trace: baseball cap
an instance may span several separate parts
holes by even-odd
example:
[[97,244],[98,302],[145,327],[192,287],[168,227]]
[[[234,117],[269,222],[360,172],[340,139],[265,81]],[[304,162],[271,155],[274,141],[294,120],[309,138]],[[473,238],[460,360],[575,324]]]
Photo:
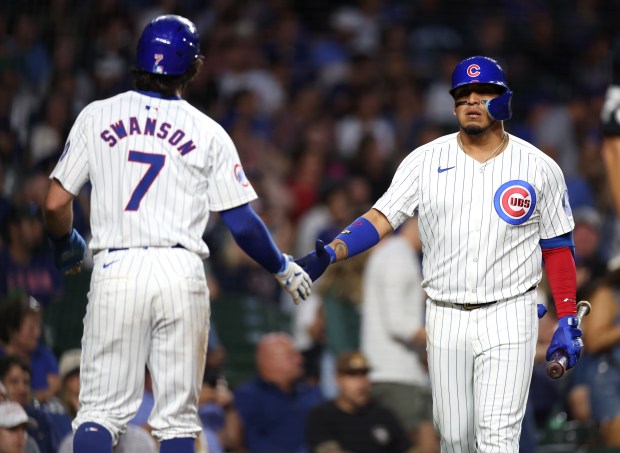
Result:
[[340,354],[337,360],[336,367],[338,374],[357,374],[368,373],[371,369],[371,368],[367,359],[363,354],[357,351],[347,351]]
[[11,429],[22,425],[28,428],[36,428],[37,425],[34,419],[30,418],[20,404],[10,401],[0,403],[0,428]]
[[61,380],[62,380],[70,374],[74,372],[79,370],[80,367],[81,349],[77,348],[75,349],[71,349],[64,352],[61,357],[59,365],[59,373]]

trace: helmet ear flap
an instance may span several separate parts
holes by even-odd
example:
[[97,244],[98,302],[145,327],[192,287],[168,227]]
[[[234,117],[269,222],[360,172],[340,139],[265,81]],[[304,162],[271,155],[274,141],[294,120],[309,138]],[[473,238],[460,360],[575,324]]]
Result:
[[504,93],[497,97],[486,102],[486,109],[488,113],[490,118],[494,120],[507,120],[511,118],[512,114],[511,104],[511,100],[513,92],[507,89]]

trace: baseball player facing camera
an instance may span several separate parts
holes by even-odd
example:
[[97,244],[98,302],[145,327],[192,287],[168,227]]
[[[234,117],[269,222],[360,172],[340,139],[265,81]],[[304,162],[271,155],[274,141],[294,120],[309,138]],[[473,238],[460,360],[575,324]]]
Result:
[[218,211],[241,248],[273,275],[296,302],[309,296],[311,281],[303,270],[275,246],[265,226],[248,203],[258,197],[244,173],[235,146],[223,128],[181,98],[183,88],[199,70],[203,59],[195,26],[184,17],[169,15],[156,18],[145,27],[138,42],[134,75],[136,89],[87,105],[77,118],[58,163],[50,177],[51,183],[45,204],[45,219],[57,267],[69,273],[78,271],[85,252],[85,242],[72,226],[72,199],[89,179],[92,185],[91,222],[94,264],[82,342],[80,408],[74,423],[74,452],[109,453],[139,406],[144,386],[144,364],[148,366],[153,379],[155,405],[149,421],[163,452],[194,452],[194,439],[201,429],[197,421],[197,405],[205,364],[210,307],[203,262],[210,254],[202,236],[211,211]]
[[520,432],[528,395],[538,330],[538,310],[535,290],[541,279],[544,262],[560,322],[547,353],[547,360],[558,349],[568,355],[568,368],[575,366],[582,347],[581,335],[575,315],[576,274],[573,253],[572,232],[574,225],[563,174],[554,161],[532,145],[504,131],[503,122],[511,117],[511,92],[502,69],[496,61],[481,55],[462,60],[453,71],[451,93],[455,102],[454,112],[460,126],[459,132],[443,136],[412,151],[399,166],[389,188],[370,210],[351,224],[327,246],[317,240],[316,249],[297,261],[315,281],[330,264],[355,255],[373,246],[418,210],[421,241],[423,245],[423,287],[428,295],[426,314],[428,362],[432,388],[434,420],[443,452],[518,452]]

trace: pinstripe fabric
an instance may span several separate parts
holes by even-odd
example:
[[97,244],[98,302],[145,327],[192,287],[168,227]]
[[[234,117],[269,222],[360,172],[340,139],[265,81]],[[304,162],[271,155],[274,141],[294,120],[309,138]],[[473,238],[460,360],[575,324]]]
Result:
[[[84,325],[85,334],[82,340],[80,410],[73,424],[74,428],[86,421],[94,421],[106,427],[118,437],[139,407],[144,389],[144,363],[148,364],[152,376],[155,405],[149,423],[154,429],[153,434],[160,439],[195,436],[202,429],[197,422],[197,402],[205,364],[210,311],[208,293],[202,260],[195,254],[184,249],[164,248],[137,249],[112,252],[103,252],[96,255]],[[102,266],[103,261],[112,263],[107,269]]]
[[[70,193],[77,194],[87,180],[91,182],[91,249],[96,252],[82,343],[80,408],[73,427],[89,420],[104,426],[117,438],[138,409],[144,388],[144,367],[148,364],[152,377],[156,405],[149,422],[154,429],[153,433],[159,440],[193,436],[201,431],[197,421],[197,403],[204,370],[209,322],[209,297],[202,260],[210,253],[202,237],[210,212],[236,207],[255,199],[256,193],[244,175],[234,143],[219,125],[183,100],[170,100],[131,91],[89,105],[81,112],[70,133],[63,154],[52,174]],[[109,253],[110,248],[125,249]],[[172,248],[179,243],[185,248]]]
[[433,396],[433,408],[434,424],[440,435],[441,453],[518,453],[521,424],[525,412],[538,332],[538,320],[536,312],[536,292],[532,291],[523,295],[475,310],[469,311],[456,308],[450,303],[427,301],[428,360]]
[[[566,185],[560,169],[552,159],[528,143],[511,135],[507,149],[485,165],[474,160],[457,147],[456,133],[440,138],[413,151],[400,165],[387,192],[375,203],[374,208],[382,212],[395,229],[419,208],[420,224],[420,235],[423,245],[423,287],[431,299],[461,303],[487,302],[514,297],[523,293],[540,281],[542,274],[542,256],[538,240],[554,237],[572,231],[574,224],[567,202]],[[528,182],[535,191],[536,203],[531,215],[523,224],[513,225],[500,218],[494,205],[494,196],[502,184],[516,180]]]
[[[243,174],[237,151],[231,139],[217,123],[183,100],[166,100],[130,91],[108,99],[91,103],[79,115],[69,135],[66,150],[50,177],[59,179],[65,189],[75,195],[89,179],[92,185],[91,200],[91,227],[93,236],[89,246],[94,250],[125,247],[182,245],[204,258],[208,257],[208,247],[201,239],[209,217],[209,211],[218,211],[235,207],[255,199],[256,193]],[[143,178],[148,181],[147,172],[151,165],[130,160],[131,151],[151,155],[164,159],[163,167],[148,186],[141,197],[134,195]],[[129,210],[127,206],[132,197],[139,198],[139,209]]]
[[[434,407],[434,422],[440,434],[442,452],[451,453],[471,452],[518,452],[518,442],[531,378],[538,324],[534,291],[527,291],[539,283],[542,275],[542,256],[539,241],[572,231],[574,223],[561,170],[553,160],[527,142],[509,134],[508,145],[501,154],[485,163],[474,160],[457,147],[456,133],[444,136],[415,150],[401,163],[388,190],[375,204],[395,229],[418,209],[421,241],[423,245],[423,286],[428,296],[426,321],[430,372]],[[463,303],[495,303],[472,311],[462,310]]]

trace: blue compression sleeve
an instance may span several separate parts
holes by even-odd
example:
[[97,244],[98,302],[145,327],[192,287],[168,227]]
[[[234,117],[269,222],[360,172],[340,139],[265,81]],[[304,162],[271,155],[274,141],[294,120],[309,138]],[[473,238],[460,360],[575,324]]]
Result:
[[379,242],[380,238],[379,233],[371,222],[364,218],[360,217],[339,234],[336,238],[344,242],[347,247],[348,258],[352,257],[365,251],[372,247]]
[[575,247],[573,237],[573,231],[553,238],[547,239],[541,239],[539,242],[541,249],[546,249],[564,247],[569,247],[571,251],[574,259],[575,255]]
[[258,217],[248,203],[234,208],[220,212],[220,216],[231,232],[236,242],[244,252],[271,273],[277,273],[282,271],[285,266],[285,258],[275,244],[263,221]]

